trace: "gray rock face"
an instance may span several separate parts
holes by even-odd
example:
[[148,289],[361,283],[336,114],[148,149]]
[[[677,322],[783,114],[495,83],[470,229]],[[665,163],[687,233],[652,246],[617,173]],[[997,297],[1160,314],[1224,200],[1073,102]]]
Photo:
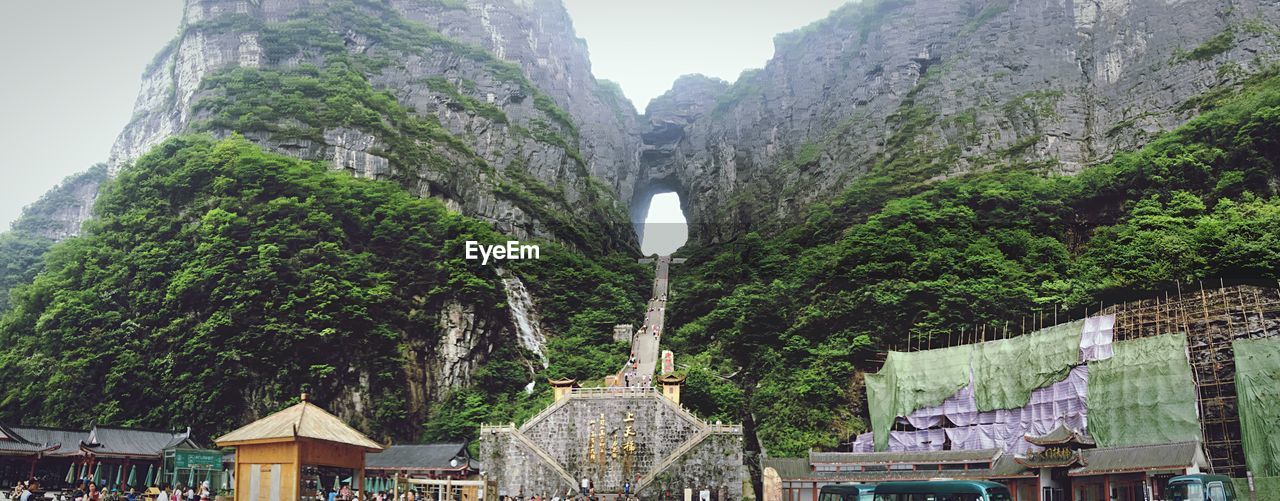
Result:
[[[499,173],[515,163],[542,183],[563,193],[564,207],[553,208],[615,228],[599,238],[625,247],[636,245],[623,218],[589,212],[599,206],[626,203],[613,201],[611,191],[625,193],[632,188],[639,142],[634,110],[611,86],[600,84],[592,76],[584,42],[574,36],[568,14],[557,0],[449,2],[414,0],[387,2],[384,7],[419,28],[435,31],[447,41],[431,47],[400,47],[380,31],[362,32],[353,21],[342,36],[347,54],[390,56],[395,61],[366,76],[376,89],[390,91],[401,104],[441,124]],[[204,86],[207,78],[232,67],[289,70],[305,63],[323,66],[326,60],[307,47],[283,55],[264,38],[263,26],[281,26],[330,7],[362,5],[338,0],[318,3],[295,0],[187,0],[181,35],[161,53],[144,76],[134,118],[114,144],[109,162],[111,174],[169,136],[199,128],[209,116],[196,108],[202,99],[219,96],[219,88]],[[473,168],[429,169],[394,164],[381,153],[387,145],[368,132],[343,127],[324,130],[323,138],[306,139],[235,129],[268,149],[310,160],[323,160],[361,176],[383,180],[411,170],[420,178],[407,186],[421,195],[439,198],[463,213],[489,221],[502,231],[518,238],[557,237],[546,215],[534,214],[527,205],[496,195],[504,179]],[[545,95],[550,105],[562,108],[573,124],[567,124],[540,100]],[[468,164],[471,159],[455,155],[444,162],[456,166]],[[491,60],[510,64],[521,75],[515,78]],[[229,127],[210,130],[219,137],[234,132]],[[598,191],[588,180],[589,174],[604,182]],[[525,77],[533,89],[518,83]],[[391,21],[374,29],[396,26]],[[403,34],[389,30],[393,39]]]
[[12,230],[17,233],[59,241],[78,234],[86,221],[91,218],[93,205],[99,194],[99,188],[107,178],[105,165],[99,164],[84,172],[70,176],[57,186],[42,196],[40,200],[25,208],[21,217],[13,223]]
[[690,221],[690,239],[717,242],[765,224],[791,220],[807,205],[833,196],[869,170],[908,155],[939,164],[924,176],[944,177],[1009,161],[1050,161],[1050,171],[1071,173],[1144,143],[1156,133],[1177,126],[1195,113],[1181,106],[1191,98],[1257,71],[1276,59],[1280,3],[1270,0],[1220,1],[1156,0],[869,0],[840,9],[829,18],[775,39],[776,53],[763,69],[749,72],[725,91],[684,79],[647,110],[637,194],[676,182]]
[[463,9],[439,9],[440,2],[417,0],[395,0],[390,3],[409,19],[420,22],[464,43],[487,49],[501,59],[516,63],[537,87],[550,96],[571,115],[583,132],[580,147],[592,174],[615,189],[624,203],[629,202],[636,166],[635,153],[639,146],[638,122],[635,110],[616,88],[598,83],[592,73],[586,42],[575,35],[571,19],[560,0],[467,0]]

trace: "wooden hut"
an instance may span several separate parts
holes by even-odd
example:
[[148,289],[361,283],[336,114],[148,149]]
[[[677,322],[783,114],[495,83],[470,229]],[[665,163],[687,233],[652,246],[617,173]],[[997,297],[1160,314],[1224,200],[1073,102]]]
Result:
[[229,433],[215,441],[219,447],[235,447],[235,500],[240,501],[325,500],[325,492],[350,481],[351,488],[358,491],[363,484],[366,453],[383,451],[382,446],[323,409],[309,402],[304,394],[301,402]]

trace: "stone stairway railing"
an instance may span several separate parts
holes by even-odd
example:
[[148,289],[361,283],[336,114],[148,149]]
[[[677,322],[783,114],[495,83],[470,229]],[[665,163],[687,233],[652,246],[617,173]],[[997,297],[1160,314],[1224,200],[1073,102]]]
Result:
[[545,419],[567,403],[569,399],[559,399],[548,406],[531,418],[518,428],[522,431],[526,431],[532,428],[537,423]]
[[577,481],[563,469],[559,463],[555,460],[544,450],[525,435],[517,428],[513,426],[504,426],[496,427],[482,426],[481,433],[490,432],[500,432],[509,434],[520,442],[544,463],[559,475],[571,488],[577,486]]
[[641,478],[636,487],[636,492],[640,492],[647,486],[654,481],[656,477],[664,471],[668,469],[695,447],[700,444],[708,437],[712,435],[712,431],[709,426],[703,425],[694,436],[684,442],[671,453],[661,462],[650,470],[646,475]]
[[648,387],[594,387],[590,388],[575,388],[566,397],[556,401],[542,410],[518,428],[522,431],[527,431],[539,422],[547,418],[560,408],[564,406],[573,398],[610,398],[622,396],[640,397],[650,395],[661,397],[656,388]]
[[704,428],[708,426],[703,420],[692,414],[693,413],[682,406],[659,394],[657,398],[680,415],[680,416],[693,423],[700,428]]

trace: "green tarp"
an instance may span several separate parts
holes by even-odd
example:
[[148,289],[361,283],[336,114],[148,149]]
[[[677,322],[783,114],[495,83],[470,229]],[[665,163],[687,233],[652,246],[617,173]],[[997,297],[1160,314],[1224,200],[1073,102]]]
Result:
[[[1254,477],[1254,484],[1256,501],[1280,501],[1280,477]],[[1247,478],[1234,478],[1233,481],[1236,487],[1237,497],[1240,501],[1248,500],[1253,501],[1249,496],[1249,490]]]
[[890,428],[897,416],[906,416],[916,409],[937,405],[969,383],[970,362],[973,344],[954,347],[907,353],[901,352],[889,352],[883,367],[878,373],[865,375],[865,383],[876,450],[881,452],[887,448]]
[[1080,338],[1084,320],[1061,324],[1011,339],[916,352],[890,352],[882,369],[877,373],[864,376],[876,451],[886,450],[888,443],[888,432],[897,416],[905,416],[919,409],[938,405],[969,383],[971,370],[973,374],[975,397],[979,411],[1020,408],[1029,402],[1032,391],[1063,380],[1073,366],[1079,364]]
[[983,412],[1001,409],[1013,409],[1022,407],[1028,404],[1033,390],[1064,380],[1073,366],[1078,364],[1080,359],[1080,342],[1084,319],[1050,327],[1029,335],[982,343],[975,346],[972,363],[974,378],[974,394],[978,410]]
[[1180,333],[1142,338],[1115,343],[1114,356],[1106,360],[1089,362],[1088,393],[1087,397],[1089,430],[1099,447],[1106,447],[1199,441],[1201,434],[1198,418],[1195,384],[1187,357],[1186,336]]
[[1280,477],[1280,434],[1275,430],[1280,421],[1280,338],[1238,340],[1233,343],[1236,371],[1236,386],[1243,445],[1247,467],[1258,477]]

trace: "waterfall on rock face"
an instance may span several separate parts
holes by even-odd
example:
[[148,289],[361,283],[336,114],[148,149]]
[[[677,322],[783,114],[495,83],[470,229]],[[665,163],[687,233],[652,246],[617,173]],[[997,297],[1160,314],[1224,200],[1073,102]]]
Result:
[[[544,352],[545,337],[542,331],[532,299],[526,287],[518,277],[500,268],[497,273],[502,279],[507,300],[508,308],[520,342],[523,347],[536,355],[544,369],[548,366],[548,360]],[[534,380],[525,387],[527,392],[533,392]],[[530,366],[531,372],[536,372],[536,368]]]
[[661,256],[670,255],[686,243],[688,239],[688,226],[680,204],[680,195],[674,192],[656,193],[651,198],[643,223],[641,236],[641,249],[643,254],[647,256],[656,254]]

